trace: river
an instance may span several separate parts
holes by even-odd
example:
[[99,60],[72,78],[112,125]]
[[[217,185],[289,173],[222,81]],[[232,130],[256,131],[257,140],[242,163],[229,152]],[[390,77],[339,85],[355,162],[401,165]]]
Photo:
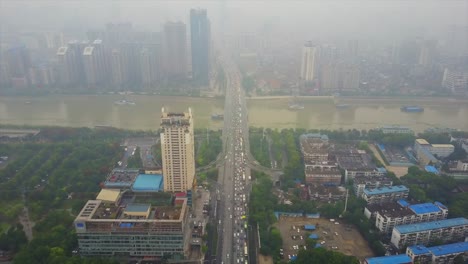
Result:
[[[369,129],[384,125],[398,124],[410,127],[419,132],[430,127],[449,127],[468,131],[468,102],[446,99],[436,100],[432,99],[415,102],[398,99],[341,99],[337,102],[330,98],[299,98],[299,102],[304,105],[304,109],[295,111],[288,109],[289,98],[248,99],[249,121],[251,126],[276,128],[302,128],[347,129],[353,128],[360,129]],[[53,95],[40,97],[0,97],[0,124],[31,125],[84,126],[90,127],[98,125],[114,126],[120,128],[139,130],[154,130],[159,128],[161,107],[165,106],[174,111],[182,111],[190,107],[194,110],[195,128],[207,128],[217,129],[222,127],[222,121],[211,120],[211,115],[223,113],[223,99],[215,98],[202,98],[180,97],[145,95],[130,95],[125,98],[136,103],[133,105],[117,105],[113,102],[123,98],[118,95]],[[423,113],[407,113],[400,111],[400,106],[416,104],[425,108]],[[335,104],[348,104],[347,108],[337,108]]]

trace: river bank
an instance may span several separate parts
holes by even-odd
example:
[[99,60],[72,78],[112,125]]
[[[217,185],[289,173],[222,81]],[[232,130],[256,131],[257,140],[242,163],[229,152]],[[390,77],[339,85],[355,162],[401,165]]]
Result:
[[[407,126],[418,132],[434,127],[447,127],[468,131],[468,100],[459,100],[451,98],[442,98],[438,100],[431,98],[421,98],[417,101],[387,98],[335,97],[296,97],[297,101],[304,106],[305,109],[289,110],[289,103],[293,97],[287,96],[250,98],[247,100],[249,125],[257,127],[279,128],[334,129],[370,129],[385,125],[398,125]],[[126,129],[141,130],[155,130],[159,128],[161,107],[167,107],[172,111],[183,111],[191,107],[194,114],[196,128],[204,128],[217,129],[222,128],[223,120],[213,120],[210,116],[224,113],[224,98],[209,98],[176,96],[134,95],[120,95],[53,95],[37,97],[0,97],[0,124],[43,126],[53,125],[78,127],[109,126]],[[423,113],[405,113],[400,110],[402,105],[419,105],[425,108]],[[114,102],[122,99],[129,100],[135,104],[118,105]],[[337,107],[338,104],[347,104],[344,108]]]

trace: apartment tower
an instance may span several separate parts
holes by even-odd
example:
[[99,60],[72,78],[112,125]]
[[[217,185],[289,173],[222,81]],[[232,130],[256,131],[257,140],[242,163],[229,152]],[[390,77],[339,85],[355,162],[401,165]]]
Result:
[[189,107],[188,112],[180,113],[175,113],[167,112],[165,108],[162,108],[161,123],[161,131],[160,135],[164,183],[164,192],[190,192],[194,183],[195,168],[193,118],[191,109]]

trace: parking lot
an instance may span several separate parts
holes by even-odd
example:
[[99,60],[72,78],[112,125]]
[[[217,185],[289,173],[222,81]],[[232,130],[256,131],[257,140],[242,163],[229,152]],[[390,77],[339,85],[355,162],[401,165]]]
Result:
[[[297,255],[298,249],[303,247],[305,245],[306,235],[313,234],[318,235],[317,243],[330,250],[335,250],[342,253],[355,256],[361,259],[366,257],[373,256],[373,254],[367,243],[357,230],[353,226],[345,225],[338,219],[332,222],[328,219],[321,218],[317,219],[311,219],[300,217],[284,217],[282,215],[276,225],[280,230],[283,240],[284,259],[287,260],[289,256]],[[315,231],[308,231],[304,230],[304,225],[315,225],[316,229]]]

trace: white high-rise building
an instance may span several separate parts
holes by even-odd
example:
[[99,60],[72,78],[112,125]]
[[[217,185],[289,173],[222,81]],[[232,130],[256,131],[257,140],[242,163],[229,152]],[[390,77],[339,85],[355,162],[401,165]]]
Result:
[[300,76],[302,80],[308,81],[312,81],[315,77],[316,68],[317,62],[317,57],[318,53],[317,51],[317,47],[314,45],[309,41],[310,42],[306,42],[303,48],[302,57],[302,61],[301,72]]
[[188,112],[180,113],[171,113],[162,108],[161,123],[161,131],[160,135],[161,145],[161,151],[163,167],[164,187],[164,192],[185,192],[193,188],[195,171],[193,118],[191,109],[189,107]]

